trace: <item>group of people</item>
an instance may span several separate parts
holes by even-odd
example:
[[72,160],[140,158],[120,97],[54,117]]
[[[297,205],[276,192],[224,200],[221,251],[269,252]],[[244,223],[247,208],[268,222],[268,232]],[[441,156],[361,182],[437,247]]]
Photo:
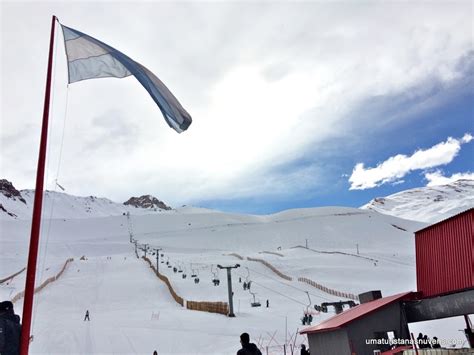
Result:
[[420,332],[417,338],[417,344],[419,349],[441,348],[441,345],[440,345],[437,337],[433,337],[432,341],[427,335],[424,335]]
[[20,347],[20,338],[21,330],[20,317],[14,313],[13,304],[11,301],[5,301],[0,303],[0,354],[5,355],[18,355]]
[[303,317],[302,319],[301,317],[302,325],[311,325],[311,324],[313,320],[313,316],[310,314],[305,313]]

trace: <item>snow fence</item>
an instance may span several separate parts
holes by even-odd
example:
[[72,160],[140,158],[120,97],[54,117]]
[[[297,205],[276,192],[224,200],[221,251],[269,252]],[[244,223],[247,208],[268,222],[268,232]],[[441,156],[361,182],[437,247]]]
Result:
[[217,302],[195,301],[187,301],[186,304],[187,309],[200,311],[204,311],[212,313],[216,313],[225,315],[229,314],[229,308],[228,303],[224,302]]
[[24,268],[17,272],[3,279],[0,279],[0,284],[1,284],[12,279],[23,272],[24,270],[25,272],[26,267],[24,267]]
[[[37,293],[44,289],[46,286],[60,278],[63,273],[70,262],[74,261],[73,257],[66,260],[66,261],[59,273],[47,279],[39,286],[34,289],[34,293]],[[21,291],[12,298],[11,301],[13,303],[17,302],[20,299],[24,297],[25,291]]]
[[176,302],[182,306],[184,306],[184,299],[177,294],[171,284],[168,278],[162,274],[158,272],[151,262],[147,257],[143,256],[143,259],[148,263],[150,267],[158,278],[166,284],[173,298]]
[[175,301],[182,306],[186,303],[186,308],[190,310],[204,311],[212,313],[215,313],[227,315],[229,312],[229,308],[228,303],[222,302],[193,301],[186,301],[176,293],[170,282],[168,278],[162,274],[158,272],[149,259],[145,257],[143,258],[149,265],[157,277],[161,280],[167,285],[170,292]]
[[351,293],[348,293],[335,290],[324,286],[318,283],[317,283],[310,279],[304,277],[300,277],[299,276],[298,281],[307,283],[308,284],[326,293],[336,296],[354,300],[355,301],[359,301],[359,300],[358,296]]
[[233,256],[239,259],[240,260],[245,260],[244,257],[243,257],[240,255],[236,253],[231,253],[227,255],[232,256]]
[[276,274],[282,278],[288,281],[292,281],[292,277],[289,276],[281,272],[275,267],[273,265],[262,259],[247,257],[247,260],[252,261],[259,262],[261,263],[270,269]]

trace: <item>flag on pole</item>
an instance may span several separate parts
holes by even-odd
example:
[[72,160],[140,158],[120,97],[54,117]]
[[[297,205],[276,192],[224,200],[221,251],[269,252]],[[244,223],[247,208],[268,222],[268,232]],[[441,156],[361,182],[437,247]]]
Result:
[[63,32],[68,65],[68,79],[69,83],[90,79],[97,78],[111,77],[122,78],[132,75],[137,79],[148,92],[160,109],[168,125],[180,133],[186,130],[190,125],[192,121],[191,117],[161,80],[145,67],[138,63],[119,51],[100,41],[79,31],[65,26],[61,24]]

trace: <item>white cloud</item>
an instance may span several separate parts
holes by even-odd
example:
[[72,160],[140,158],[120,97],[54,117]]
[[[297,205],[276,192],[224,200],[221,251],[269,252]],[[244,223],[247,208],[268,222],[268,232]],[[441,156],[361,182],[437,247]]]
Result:
[[[19,3],[2,3],[2,75],[0,144],[2,153],[1,173],[21,188],[32,188],[34,183],[50,25],[49,16],[55,12],[64,24],[85,32],[119,49],[157,74],[176,96],[195,120],[187,132],[178,135],[166,126],[157,107],[134,78],[90,80],[70,85],[67,122],[61,164],[60,179],[73,194],[106,196],[116,200],[124,200],[132,194],[151,193],[173,204],[219,196],[258,196],[267,182],[284,182],[299,185],[294,171],[277,171],[271,167],[290,165],[297,159],[317,150],[333,136],[354,136],[350,127],[383,125],[383,119],[357,118],[356,123],[345,117],[366,100],[383,95],[399,95],[430,81],[449,86],[463,75],[459,62],[472,47],[470,6],[459,3],[379,3],[273,2],[269,3],[235,2],[218,3],[208,2],[144,2],[139,5],[79,2]],[[62,136],[61,132],[65,107],[66,66],[62,42],[57,45],[54,113],[51,120],[50,170],[54,171]],[[324,174],[316,170],[302,175],[316,179]],[[268,189],[278,195],[295,187]],[[22,26],[15,25],[18,18],[23,18]]]
[[458,180],[474,180],[474,173],[469,172],[461,173],[456,173],[452,175],[449,177],[444,176],[441,171],[436,171],[432,173],[426,173],[425,175],[425,179],[429,181],[428,182],[427,186],[435,186],[448,184],[454,182]]
[[466,133],[461,139],[457,139],[450,137],[445,141],[425,150],[419,150],[410,156],[399,154],[390,158],[373,168],[365,168],[363,163],[356,164],[349,180],[351,184],[350,190],[374,188],[383,184],[397,181],[412,171],[431,168],[448,164],[454,159],[460,150],[462,144],[468,143],[473,139],[472,135]]
[[471,134],[467,133],[461,138],[463,139],[461,139],[463,143],[468,143],[472,141],[474,137]]

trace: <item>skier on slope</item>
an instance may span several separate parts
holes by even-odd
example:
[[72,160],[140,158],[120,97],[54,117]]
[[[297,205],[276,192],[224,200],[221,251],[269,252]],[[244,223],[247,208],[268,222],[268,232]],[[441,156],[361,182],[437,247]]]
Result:
[[90,321],[89,312],[89,310],[86,310],[86,315],[85,313],[84,321]]
[[262,354],[258,348],[254,343],[250,343],[250,338],[248,333],[242,333],[240,336],[240,341],[242,345],[242,349],[238,350],[237,355],[262,355]]

